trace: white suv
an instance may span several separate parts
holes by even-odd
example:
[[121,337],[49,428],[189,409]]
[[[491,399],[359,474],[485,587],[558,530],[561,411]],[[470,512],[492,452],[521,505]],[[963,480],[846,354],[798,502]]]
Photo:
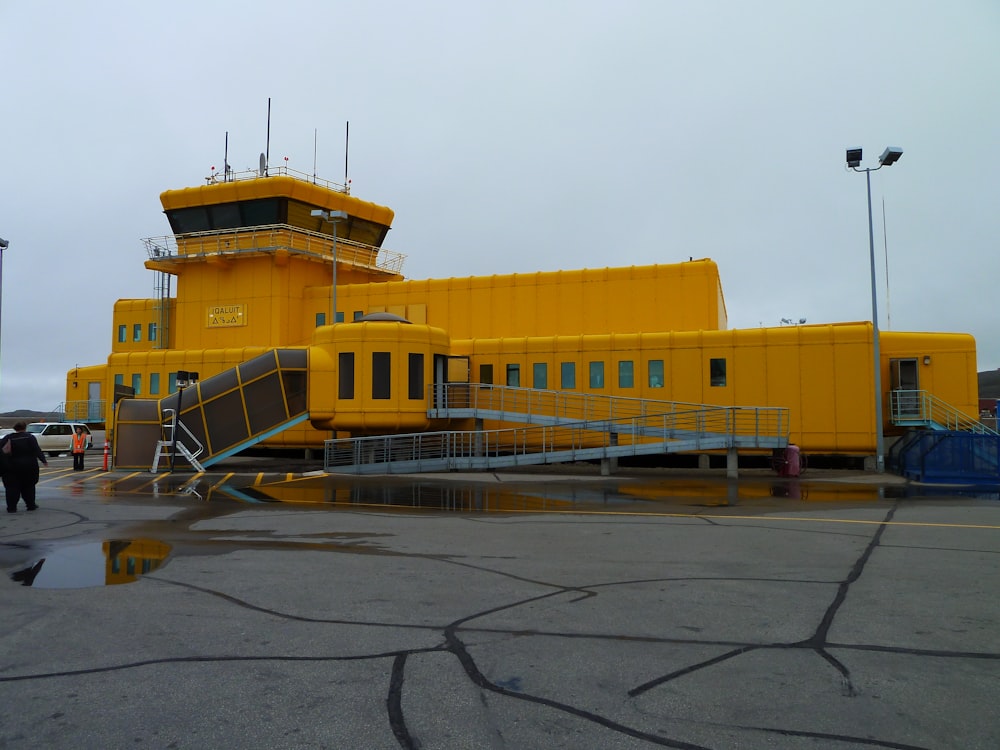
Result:
[[86,424],[78,423],[52,422],[39,422],[26,425],[26,431],[34,435],[42,451],[54,457],[71,451],[73,434],[78,426],[82,428],[87,440],[86,448],[91,448],[92,440],[90,429]]

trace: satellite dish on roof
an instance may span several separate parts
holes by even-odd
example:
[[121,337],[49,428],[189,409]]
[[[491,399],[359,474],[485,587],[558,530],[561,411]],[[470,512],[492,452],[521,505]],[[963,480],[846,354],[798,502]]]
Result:
[[259,159],[259,176],[265,176],[267,171],[267,161],[265,153],[261,152]]

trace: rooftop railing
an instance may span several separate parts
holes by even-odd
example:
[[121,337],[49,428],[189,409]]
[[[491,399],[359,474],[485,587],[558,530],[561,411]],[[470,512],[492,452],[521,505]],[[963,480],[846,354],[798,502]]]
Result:
[[285,165],[268,166],[263,173],[258,169],[248,168],[244,170],[236,171],[229,169],[222,172],[215,170],[205,179],[206,183],[211,184],[261,179],[273,176],[288,176],[335,191],[350,194],[350,184],[338,183],[319,178],[315,174],[311,175],[291,168]]
[[[214,230],[142,239],[149,258],[155,260],[178,258],[235,257],[243,254],[282,250],[293,254],[329,260],[333,252],[333,238],[329,235],[283,224],[274,224],[223,230]],[[393,274],[401,274],[405,255],[397,252],[337,237],[336,256],[338,263],[361,268],[374,269]]]

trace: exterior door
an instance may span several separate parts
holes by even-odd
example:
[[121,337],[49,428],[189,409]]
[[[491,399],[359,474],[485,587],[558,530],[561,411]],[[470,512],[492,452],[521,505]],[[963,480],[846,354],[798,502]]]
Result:
[[890,387],[895,416],[905,418],[914,418],[920,416],[920,405],[918,360],[914,358],[890,360]]
[[103,420],[103,403],[101,399],[101,383],[97,381],[88,382],[88,408],[87,421],[99,421]]
[[[433,371],[434,383],[434,408],[467,408],[469,404],[469,390],[467,386],[469,382],[470,365],[468,356],[449,356],[441,354],[435,354]],[[465,387],[456,386],[446,387],[446,385],[455,383],[466,384]]]

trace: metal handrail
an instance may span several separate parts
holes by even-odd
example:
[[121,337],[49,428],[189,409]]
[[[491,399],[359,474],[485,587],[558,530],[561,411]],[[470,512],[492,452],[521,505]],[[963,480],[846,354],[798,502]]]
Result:
[[[331,235],[285,224],[273,224],[220,230],[210,230],[142,239],[150,260],[185,258],[229,257],[247,253],[280,250],[293,254],[328,260],[332,253],[333,239]],[[398,252],[338,237],[336,241],[337,263],[378,270],[394,274],[401,274],[406,255]]]
[[998,431],[969,416],[955,407],[924,390],[892,390],[890,394],[890,418],[894,424],[904,424],[918,422],[937,425],[947,430],[971,432],[979,434],[998,435]]
[[515,416],[526,416],[528,422],[539,416],[549,417],[564,422],[576,421],[593,423],[677,414],[725,412],[742,430],[749,420],[745,415],[753,414],[753,431],[767,430],[770,435],[788,437],[790,430],[787,407],[729,407],[674,401],[668,401],[588,393],[475,383],[447,383],[429,386],[429,412],[435,416],[437,410],[469,410],[507,414],[516,422]]
[[106,401],[102,399],[88,400],[87,399],[61,402],[50,414],[60,414],[62,421],[88,423],[105,421],[105,415]]
[[334,191],[350,194],[350,185],[318,178],[315,174],[311,175],[291,168],[286,165],[266,166],[266,174],[261,174],[259,169],[248,168],[244,170],[236,171],[231,169],[220,172],[215,170],[205,179],[208,184],[212,184],[259,179],[276,176],[289,176],[299,180],[315,184]]
[[325,466],[329,469],[387,464],[425,465],[477,461],[488,464],[491,456],[515,462],[520,457],[560,454],[561,460],[592,459],[597,455],[618,456],[666,452],[681,445],[685,450],[716,449],[724,447],[773,448],[786,443],[789,432],[788,410],[783,407],[725,407],[557,391],[549,391],[483,384],[454,384],[432,385],[430,395],[434,405],[428,413],[446,412],[451,416],[476,416],[505,421],[529,421],[541,417],[556,419],[558,423],[486,430],[460,430],[339,439],[325,442]]
[[761,419],[762,413],[776,411],[767,407],[711,407],[703,409],[601,421],[603,429],[595,433],[594,422],[585,422],[476,431],[447,431],[351,438],[325,441],[325,466],[329,469],[341,467],[404,462],[454,461],[501,456],[510,458],[558,452],[569,455],[600,450],[636,455],[662,451],[675,441],[684,441],[686,446],[696,450],[702,441],[707,445],[711,438],[725,438],[708,447],[714,448],[739,442],[746,447],[771,447],[775,436],[761,430],[759,426],[772,420]]
[[167,437],[167,441],[172,444],[181,442],[175,439],[176,430],[178,426],[189,437],[195,446],[197,446],[197,450],[190,452],[193,458],[200,457],[206,448],[180,419],[175,409],[164,408],[162,412],[164,416],[169,415],[169,419],[164,420],[161,424],[161,429]]

